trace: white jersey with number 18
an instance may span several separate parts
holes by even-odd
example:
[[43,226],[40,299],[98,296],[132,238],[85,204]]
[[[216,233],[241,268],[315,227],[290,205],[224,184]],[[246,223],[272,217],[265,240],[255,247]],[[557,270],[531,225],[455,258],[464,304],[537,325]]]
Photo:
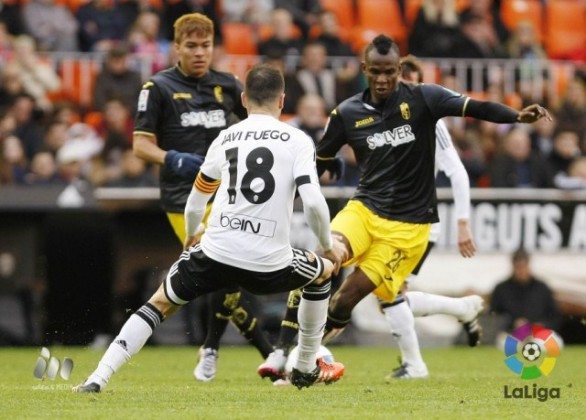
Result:
[[200,170],[207,177],[221,181],[215,197],[205,233],[201,241],[202,251],[211,258],[226,264],[249,270],[263,272],[274,271],[286,267],[292,261],[292,251],[289,238],[296,186],[308,183],[319,185],[315,162],[315,150],[312,140],[303,132],[270,116],[252,113],[248,118],[221,132],[211,145]]

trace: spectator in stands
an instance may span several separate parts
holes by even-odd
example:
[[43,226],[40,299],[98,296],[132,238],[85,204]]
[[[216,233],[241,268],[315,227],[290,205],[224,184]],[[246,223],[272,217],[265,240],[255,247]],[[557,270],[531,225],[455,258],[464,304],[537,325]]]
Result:
[[569,179],[569,168],[572,162],[581,156],[579,145],[579,140],[578,136],[575,132],[571,131],[558,130],[554,137],[553,148],[548,157],[548,162],[553,177],[554,186],[563,189],[570,189],[575,187],[574,181]]
[[281,70],[284,76],[285,84],[285,98],[282,113],[286,115],[290,115],[296,112],[299,99],[303,96],[303,89],[298,81],[294,72],[288,70],[286,65],[284,53],[280,48],[267,51],[264,62]]
[[315,40],[325,46],[327,54],[330,60],[334,57],[345,57],[343,63],[333,61],[332,66],[335,70],[338,77],[342,80],[346,81],[355,85],[354,89],[357,93],[362,87],[360,84],[360,61],[352,49],[349,43],[345,42],[341,37],[340,28],[336,14],[330,11],[324,11],[320,14],[319,27],[322,30]]
[[[135,22],[140,13],[147,12],[153,12],[160,16],[162,15],[164,5],[168,1],[158,0],[119,0],[118,9],[125,17],[126,22],[130,23]],[[163,33],[165,31],[161,31],[161,36],[166,39]]]
[[22,82],[24,91],[33,97],[35,102],[36,106],[46,112],[51,110],[53,106],[48,96],[51,93],[59,91],[61,87],[61,81],[59,76],[50,64],[42,60],[37,53],[34,39],[28,35],[20,35],[14,39],[14,62],[18,68],[18,73]]
[[81,50],[85,52],[94,51],[108,51],[115,45],[123,41],[126,35],[127,29],[133,23],[126,21],[127,17],[119,8],[118,2],[114,2],[109,0],[92,0],[79,8],[76,16],[79,26],[79,41]]
[[296,112],[296,117],[288,121],[289,124],[300,129],[313,139],[314,144],[317,144],[323,135],[327,118],[325,101],[321,96],[314,94],[305,94],[298,102]]
[[274,9],[271,15],[271,21],[272,35],[269,39],[262,41],[258,44],[258,50],[260,55],[266,55],[270,52],[274,53],[278,53],[284,56],[289,55],[300,55],[303,47],[303,41],[295,35],[295,27],[293,23],[293,18],[290,12],[284,8]]
[[141,55],[144,58],[149,58],[152,62],[151,72],[154,74],[168,67],[169,63],[168,59],[171,45],[169,41],[163,38],[159,37],[160,21],[159,15],[153,12],[148,11],[139,13],[128,35],[128,41],[130,52]]
[[30,165],[30,171],[25,176],[25,184],[34,186],[62,184],[63,182],[57,175],[57,166],[55,157],[50,150],[42,150],[35,154]]
[[581,147],[582,153],[586,155],[586,71],[580,69],[569,82],[560,106],[556,113],[558,120],[558,125],[559,129],[575,131],[579,136],[582,142]]
[[451,57],[462,58],[492,58],[503,57],[503,51],[501,45],[497,36],[490,24],[476,15],[471,14],[461,16],[460,32],[453,45],[454,47],[450,54]]
[[307,40],[311,26],[317,24],[319,14],[322,10],[321,5],[319,0],[275,0],[275,8],[280,8],[288,10],[293,18],[293,22],[301,31],[303,39]]
[[101,153],[104,146],[103,141],[90,126],[82,123],[75,123],[68,130],[68,137],[66,141],[57,153],[57,159],[59,175],[61,179],[68,183],[74,182],[80,180],[90,180],[92,173],[92,160]]
[[133,116],[136,109],[137,98],[142,86],[142,79],[140,73],[129,68],[128,52],[125,47],[119,45],[109,50],[102,71],[97,75],[94,90],[94,101],[93,105],[95,110],[100,112],[104,111],[105,104],[109,99],[118,98],[122,100],[125,105],[129,107]]
[[531,151],[531,142],[528,134],[523,128],[514,128],[507,135],[504,141],[504,151],[495,156],[490,167],[490,178],[492,187],[501,188],[547,188],[552,186],[552,176],[546,161],[542,156]]
[[582,156],[577,158],[569,165],[568,172],[568,178],[564,184],[563,188],[568,189],[586,189],[586,156]]
[[[465,136],[467,141],[474,141],[481,152],[483,161],[487,163],[492,162],[496,153],[501,149],[501,145],[503,141],[503,137],[510,131],[513,126],[512,124],[497,124],[486,121],[470,120],[466,122],[466,131]],[[492,84],[487,88],[485,96],[486,100],[504,102],[503,88],[499,85]]]
[[20,74],[20,67],[16,62],[12,61],[13,62],[8,62],[3,66],[0,78],[0,109],[8,108],[12,106],[17,96],[25,94],[24,87]]
[[55,157],[58,150],[64,145],[67,140],[68,136],[68,130],[70,125],[62,121],[55,119],[48,124],[44,132],[43,148],[50,151]]
[[78,28],[78,23],[68,7],[61,4],[56,4],[55,0],[30,0],[23,8],[23,17],[29,33],[31,34],[37,43],[39,50],[46,51],[78,51],[78,46],[77,34]]
[[21,6],[17,2],[13,2],[9,3],[5,1],[0,1],[0,22],[5,23],[9,34],[15,36],[20,35],[26,33],[26,27],[23,21],[22,17]]
[[12,44],[12,35],[8,32],[8,28],[6,22],[0,20],[0,60],[4,62],[8,61],[12,54],[13,49]]
[[56,103],[52,112],[50,119],[55,121],[59,121],[65,124],[69,127],[75,123],[80,122],[81,119],[79,110],[77,106],[73,103],[69,101],[61,101]]
[[222,1],[223,20],[227,22],[241,22],[254,25],[266,24],[270,22],[271,13],[274,8],[274,0],[249,0],[245,1]]
[[296,73],[297,79],[303,90],[303,94],[316,94],[320,96],[324,99],[328,113],[340,102],[358,91],[358,86],[355,86],[355,90],[351,90],[350,82],[339,77],[335,71],[328,67],[328,59],[325,47],[320,42],[309,42],[304,46],[299,68]]
[[23,145],[25,151],[25,155],[28,161],[43,147],[43,138],[42,129],[39,123],[40,116],[35,108],[35,104],[33,99],[30,95],[22,94],[17,96],[11,109],[16,125],[13,133],[19,138]]
[[[490,23],[477,16],[472,14],[468,14],[461,17],[460,31],[453,45],[453,49],[449,55],[455,58],[480,59],[499,58],[503,57],[503,50],[497,36]],[[466,91],[481,91],[485,89],[490,82],[488,73],[486,69],[482,70],[480,87],[474,83],[473,67],[469,66],[467,73]]]
[[535,29],[531,21],[526,20],[522,20],[517,23],[514,31],[505,45],[507,56],[512,59],[521,60],[518,67],[516,67],[515,72],[516,91],[519,92],[524,102],[530,103],[536,100],[535,95],[537,86],[542,86],[542,91],[539,95],[540,98],[547,95],[547,83],[544,82],[548,79],[547,62],[547,55],[537,36]]
[[0,163],[0,184],[23,184],[28,167],[28,162],[23,145],[19,138],[14,135],[7,135],[0,144],[1,148]]
[[548,156],[551,152],[553,147],[553,140],[557,125],[557,117],[552,116],[553,120],[545,124],[540,121],[538,121],[532,126],[530,135],[532,146],[532,151],[539,152],[544,156]]
[[454,45],[459,33],[459,19],[454,0],[424,0],[422,3],[416,18],[413,24],[409,38],[409,52],[414,55],[424,57],[450,57],[454,49]]
[[493,291],[490,300],[490,312],[502,316],[504,320],[499,330],[508,333],[527,323],[538,325],[554,330],[559,328],[561,318],[551,289],[542,281],[533,275],[530,265],[530,256],[525,250],[521,249],[512,254],[512,272],[509,278],[498,284]]
[[333,57],[345,57],[356,56],[350,44],[342,39],[338,19],[335,13],[325,10],[319,15],[319,26],[320,32],[315,40],[319,42],[325,46],[328,56]]
[[157,186],[157,180],[151,171],[147,166],[146,161],[135,156],[130,148],[122,153],[120,168],[121,166],[121,176],[106,183],[106,186],[111,187],[122,187],[126,188],[147,187],[152,187]]
[[97,128],[97,134],[104,141],[104,146],[101,152],[92,163],[92,168],[91,181],[93,185],[101,185],[109,183],[123,176],[122,159],[124,152],[132,146],[132,135],[134,126],[134,122],[130,115],[129,108],[119,99],[114,98],[107,101],[104,109],[102,122]]
[[493,2],[493,0],[474,0],[468,2],[468,7],[460,13],[460,20],[462,21],[466,20],[470,17],[474,17],[479,18],[490,27],[486,29],[496,36],[498,45],[503,45],[509,39],[509,32],[502,20],[500,14],[500,2]]

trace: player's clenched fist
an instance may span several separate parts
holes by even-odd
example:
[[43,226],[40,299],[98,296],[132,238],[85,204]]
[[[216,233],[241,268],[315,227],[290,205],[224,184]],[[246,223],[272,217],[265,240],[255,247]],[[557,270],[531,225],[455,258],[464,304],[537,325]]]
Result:
[[200,167],[204,160],[204,157],[194,153],[184,153],[173,150],[168,150],[165,156],[165,165],[176,174],[186,179],[193,180],[199,171]]

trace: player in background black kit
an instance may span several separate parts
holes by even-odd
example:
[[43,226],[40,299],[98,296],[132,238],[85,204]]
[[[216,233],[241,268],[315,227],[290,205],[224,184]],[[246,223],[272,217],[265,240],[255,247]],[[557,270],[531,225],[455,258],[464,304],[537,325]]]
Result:
[[[134,153],[144,160],[161,166],[160,173],[161,202],[175,233],[183,244],[185,237],[184,208],[195,178],[211,143],[221,130],[246,117],[246,112],[241,102],[242,84],[231,74],[210,69],[213,50],[214,24],[208,17],[198,13],[183,15],[174,24],[175,37],[174,44],[179,60],[176,66],[154,75],[143,87],[139,96],[133,142]],[[273,350],[250,306],[244,307],[240,304],[240,291],[235,289],[216,292],[209,295],[209,319],[205,341],[199,352],[199,361],[193,373],[197,380],[210,382],[215,376],[219,343],[230,319],[247,340],[257,347],[264,358]]]

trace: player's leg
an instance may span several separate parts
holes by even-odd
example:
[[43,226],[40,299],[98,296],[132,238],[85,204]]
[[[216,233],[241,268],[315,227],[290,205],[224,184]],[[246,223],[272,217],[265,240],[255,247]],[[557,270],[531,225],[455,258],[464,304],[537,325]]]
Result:
[[[210,381],[215,378],[220,341],[226,329],[228,322],[231,321],[245,338],[256,347],[264,358],[273,350],[255,315],[255,309],[251,307],[243,307],[240,303],[240,294],[237,290],[216,291],[208,300],[206,305],[208,313],[206,337],[202,346],[198,352],[198,361],[193,373],[196,379],[205,382]],[[183,245],[185,238],[185,219],[183,213],[167,213],[168,219],[176,235]],[[203,223],[207,223],[207,219],[212,205],[208,205]],[[201,234],[205,233],[202,228]]]
[[225,324],[221,321],[232,321],[242,335],[252,344],[257,348],[264,358],[271,352],[272,348],[261,328],[258,318],[253,315],[255,309],[243,298],[240,289],[236,288],[234,289],[225,289],[211,293],[208,298],[212,315],[208,328],[212,331],[216,331],[216,334],[208,334],[204,343],[203,347],[206,348],[218,349],[220,340],[225,328]]
[[298,317],[299,326],[298,345],[298,357],[290,377],[291,383],[299,388],[307,387],[317,382],[331,383],[340,379],[344,372],[344,365],[338,362],[328,363],[317,359],[317,353],[321,345],[327,316],[331,285],[330,278],[334,268],[333,263],[326,259],[319,258],[316,254],[305,252],[308,258],[303,257],[300,250],[294,250],[298,260],[296,265],[301,271],[305,271],[312,267],[320,266],[315,279],[304,287],[299,304]]
[[[210,281],[208,272],[213,264],[211,260],[207,259],[199,247],[194,247],[182,253],[180,259],[172,265],[165,280],[145,305],[129,318],[100,361],[96,370],[80,385],[73,388],[73,392],[100,392],[106,385],[112,375],[134,355],[139,352],[158,325],[165,319],[177,311],[180,307],[196,297],[209,292],[217,288],[217,280]],[[192,274],[196,272],[201,275],[196,280]]]
[[82,384],[75,387],[73,392],[100,392],[107,384],[114,373],[142,348],[157,326],[166,318],[176,311],[179,307],[168,300],[161,285],[152,297],[126,321],[118,335],[110,345],[100,361],[96,370]]
[[323,343],[326,344],[339,335],[345,328],[350,323],[352,310],[361,300],[376,289],[376,286],[360,267],[356,267],[352,273],[346,278],[340,287],[333,296],[329,306],[324,336]]
[[427,370],[419,352],[419,347],[413,324],[414,320],[406,304],[401,297],[397,299],[405,281],[420,262],[427,248],[430,225],[426,224],[416,224],[387,220],[379,220],[373,219],[371,232],[377,240],[373,240],[373,244],[360,261],[358,267],[376,287],[374,291],[375,295],[385,302],[389,303],[387,311],[393,315],[387,318],[390,323],[392,331],[407,344],[402,349],[406,354],[407,361],[403,361],[404,375],[422,377],[427,375]]
[[[468,337],[468,344],[473,347],[479,343],[482,330],[478,318],[483,308],[483,299],[477,295],[473,295],[463,298],[452,298],[428,293],[416,292],[406,292],[405,296],[414,315],[415,316],[425,316],[435,314],[445,314],[455,316],[463,325]],[[434,224],[431,231],[429,243],[424,255],[416,267],[408,278],[406,283],[410,284],[417,279],[419,272],[429,253],[434,246],[439,235],[438,224]]]
[[416,291],[410,291],[405,294],[410,307],[415,316],[425,316],[437,314],[442,314],[454,316],[463,324],[468,336],[468,344],[473,347],[478,344],[481,336],[482,330],[478,320],[479,316],[482,312],[484,306],[484,302],[482,297],[478,295],[472,295],[460,298],[449,297],[422,292]]
[[401,355],[401,365],[392,373],[386,378],[423,378],[429,376],[427,368],[421,354],[417,335],[415,329],[415,318],[404,296],[407,286],[417,275],[434,244],[433,242],[429,242],[422,257],[413,271],[408,277],[400,294],[399,294],[392,303],[381,301],[381,307],[390,329],[391,333],[397,342]]
[[302,293],[302,289],[297,289],[290,292],[287,300],[285,317],[282,320],[278,338],[275,344],[274,349],[265,360],[257,369],[257,373],[263,378],[267,377],[274,381],[282,378],[290,347],[295,344],[295,339],[299,331],[298,314],[299,305],[301,300]]
[[401,366],[395,370],[387,379],[396,378],[424,378],[429,376],[426,365],[421,354],[417,335],[415,329],[415,319],[403,295],[399,294],[395,300],[391,303],[382,302],[382,306],[383,312],[391,333],[397,342],[401,355]]
[[211,293],[208,297],[210,312],[207,327],[207,332],[205,340],[199,351],[199,359],[194,371],[194,376],[197,380],[207,382],[215,378],[220,340],[230,319],[244,337],[259,350],[263,358],[267,358],[273,349],[266,336],[257,317],[253,315],[256,310],[241,297],[241,291],[237,288],[221,290]]

